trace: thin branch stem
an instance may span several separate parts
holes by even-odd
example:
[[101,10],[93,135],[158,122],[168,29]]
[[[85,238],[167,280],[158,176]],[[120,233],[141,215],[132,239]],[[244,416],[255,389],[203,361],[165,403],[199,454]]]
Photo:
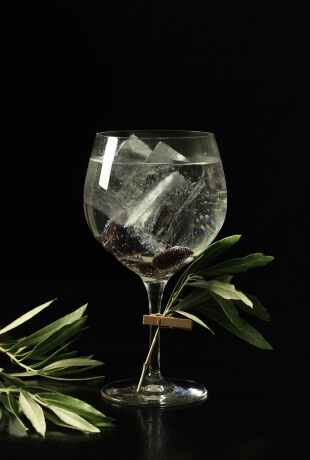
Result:
[[147,370],[148,364],[149,362],[154,348],[159,334],[160,328],[160,317],[158,321],[158,326],[153,338],[146,360],[143,364],[143,367],[139,382],[137,387],[136,392],[139,393],[144,378]]
[[163,316],[166,316],[172,308],[175,303],[178,299],[179,298],[182,291],[187,284],[190,279],[190,275],[188,275],[185,280],[176,291],[171,297],[171,300],[167,305],[163,313]]
[[1,388],[0,389],[0,393],[7,393],[5,394],[12,393],[19,393],[20,391],[20,387],[14,386],[9,386],[11,387]]
[[16,358],[17,357],[1,347],[0,348],[0,353],[2,352],[8,356],[12,362],[25,369],[28,373],[36,375],[37,373],[37,371],[36,371],[32,368],[31,367],[24,364]]
[[[143,364],[142,372],[139,381],[136,391],[138,394],[140,390],[142,385],[143,380],[147,371],[148,365],[159,334],[160,328],[161,318],[159,318],[158,321],[158,326],[153,338],[148,354],[144,363]],[[179,297],[181,292],[186,285],[188,280],[190,279],[190,276],[188,276],[178,289],[173,295],[171,301],[166,307],[162,316],[166,316],[173,305]]]

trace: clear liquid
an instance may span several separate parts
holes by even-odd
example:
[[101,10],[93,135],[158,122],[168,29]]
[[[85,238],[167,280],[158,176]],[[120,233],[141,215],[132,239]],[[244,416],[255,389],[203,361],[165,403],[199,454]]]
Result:
[[221,161],[216,160],[204,163],[153,164],[143,163],[113,164],[107,190],[98,185],[102,166],[101,161],[90,159],[84,190],[84,203],[86,220],[93,234],[100,244],[123,264],[141,276],[149,278],[164,279],[169,277],[200,254],[214,239],[222,227],[226,214],[227,202],[226,183]]

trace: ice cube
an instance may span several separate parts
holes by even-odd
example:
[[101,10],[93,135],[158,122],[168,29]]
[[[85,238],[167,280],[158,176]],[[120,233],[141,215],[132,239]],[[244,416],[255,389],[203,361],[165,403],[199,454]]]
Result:
[[[152,164],[157,165],[172,164],[178,162],[187,162],[186,158],[175,150],[160,140],[153,150],[135,135],[133,133],[127,140],[122,143],[117,153],[116,158],[117,163],[123,163],[122,169],[117,169],[118,180],[122,183],[122,187],[119,191],[119,195],[124,201],[132,203],[137,200],[141,199],[142,194],[144,194],[144,185],[151,181],[155,181],[158,176],[157,184],[160,179],[155,170],[153,169]],[[135,169],[128,169],[128,163],[136,163]]]
[[[173,223],[172,220],[165,226],[161,235],[161,241],[168,245],[188,246],[193,238],[193,234],[196,230],[192,223],[195,222],[197,211],[197,203],[194,203],[196,199],[203,199],[203,192],[205,188],[205,180],[204,178],[197,182],[194,188],[189,188],[190,192],[177,209],[173,216]],[[170,239],[173,238],[173,241]]]
[[[185,189],[188,182],[183,176],[176,172],[174,172],[157,184],[153,189],[136,207],[132,212],[126,223],[126,226],[132,226],[143,229],[149,227],[152,229],[164,206],[169,206],[169,195],[172,191],[175,195],[180,190]],[[177,202],[171,202],[172,207],[175,207],[179,205]]]
[[128,139],[121,144],[116,154],[115,160],[122,163],[133,162],[142,162],[146,160],[152,152],[151,148],[142,141],[135,135],[133,134],[128,137]]
[[156,146],[152,152],[148,157],[146,161],[149,163],[164,163],[183,162],[187,162],[188,160],[181,154],[165,143],[161,141],[156,145]]
[[157,169],[155,170],[151,165],[165,165],[180,162],[184,163],[188,161],[185,157],[163,142],[159,141],[153,151],[146,144],[133,134],[122,144],[119,150],[120,159],[132,159],[132,162],[138,162],[137,168],[129,174],[128,167],[124,166],[122,170],[118,169],[118,175],[123,183],[122,189],[119,192],[120,198],[132,205],[137,201],[141,200],[144,193],[144,188],[149,186],[151,180],[154,186],[160,182],[160,176],[157,175]]
[[[118,192],[120,198],[126,202],[129,202],[137,189],[137,185],[141,179],[141,169],[140,165],[144,164],[151,152],[151,148],[142,141],[136,135],[132,134],[120,146],[115,157],[115,165],[116,163],[118,168],[112,169],[112,175],[115,176],[114,183],[120,182],[121,187]],[[132,167],[128,168],[130,164]]]
[[187,190],[190,190],[189,181],[177,172],[173,172],[158,183],[146,197],[141,197],[141,199],[135,207],[132,207],[131,213],[125,223],[125,226],[131,231],[137,235],[141,244],[151,252],[157,253],[166,249],[166,246],[161,237],[161,233],[167,231],[178,209],[186,196],[188,195]]

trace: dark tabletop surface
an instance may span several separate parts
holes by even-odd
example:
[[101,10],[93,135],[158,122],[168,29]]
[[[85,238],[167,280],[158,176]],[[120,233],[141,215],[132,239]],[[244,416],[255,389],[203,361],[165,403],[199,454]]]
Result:
[[296,405],[296,399],[291,396],[278,396],[276,390],[267,392],[253,387],[251,391],[238,393],[237,388],[226,392],[215,388],[208,401],[197,407],[175,410],[139,409],[128,409],[108,407],[101,403],[99,392],[86,391],[77,393],[108,414],[116,418],[116,428],[112,431],[96,435],[86,435],[73,432],[67,433],[50,430],[44,439],[32,434],[20,438],[17,434],[0,433],[1,449],[5,454],[5,458],[18,459],[22,453],[23,458],[34,458],[38,455],[54,459],[76,458],[139,459],[212,459],[216,460],[227,459],[264,459],[308,458],[309,450],[306,441],[306,429],[303,418]]

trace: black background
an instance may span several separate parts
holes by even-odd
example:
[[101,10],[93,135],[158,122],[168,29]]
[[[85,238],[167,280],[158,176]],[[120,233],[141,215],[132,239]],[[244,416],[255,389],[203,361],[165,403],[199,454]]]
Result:
[[[1,8],[1,149],[1,207],[0,324],[4,325],[31,308],[57,297],[57,301],[34,322],[40,325],[88,302],[89,329],[81,339],[80,347],[106,362],[105,373],[121,377],[137,375],[147,349],[147,332],[140,321],[147,308],[147,299],[141,280],[103,251],[90,233],[83,214],[83,184],[95,132],[113,129],[189,129],[215,132],[225,170],[228,189],[228,214],[218,239],[233,234],[243,235],[230,255],[242,256],[254,251],[275,256],[272,264],[241,277],[239,286],[258,297],[271,314],[271,324],[256,324],[275,348],[273,352],[261,352],[218,329],[214,338],[196,325],[192,334],[170,330],[163,334],[162,371],[188,378],[203,379],[213,393],[239,394],[240,423],[243,427],[242,411],[257,392],[263,391],[263,406],[278,442],[287,445],[289,439],[305,453],[302,417],[307,404],[305,369],[309,355],[307,336],[308,311],[306,289],[309,270],[306,262],[309,249],[306,223],[308,204],[306,199],[309,111],[309,34],[307,2],[185,2],[174,5],[149,3],[140,6],[130,2],[66,1],[60,2],[2,3]],[[276,409],[271,405],[275,394],[279,397]],[[220,437],[220,423],[213,431]],[[285,448],[278,458],[284,458]],[[282,431],[276,428],[282,422]]]

